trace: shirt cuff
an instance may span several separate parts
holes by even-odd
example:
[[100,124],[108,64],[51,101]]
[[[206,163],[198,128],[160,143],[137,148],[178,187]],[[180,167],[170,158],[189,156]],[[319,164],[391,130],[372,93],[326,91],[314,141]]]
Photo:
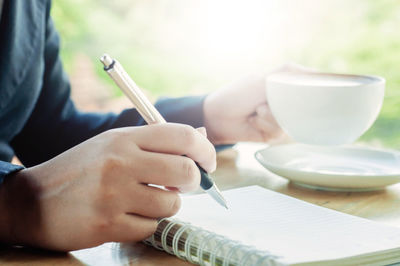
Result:
[[203,103],[206,96],[189,96],[191,97],[171,98],[161,98],[156,102],[155,106],[159,112],[160,112],[167,122],[172,122],[185,124],[193,126],[194,128],[203,127],[204,125]]
[[[204,100],[206,96],[191,96],[193,97],[171,98],[162,98],[156,103],[156,107],[168,122],[173,122],[187,124],[193,126],[194,128],[203,127],[204,125],[204,117],[203,108]],[[228,144],[226,145],[216,145],[215,147],[217,152],[227,149],[232,148],[233,144]]]
[[0,161],[0,184],[1,184],[6,176],[18,171],[24,169],[24,167],[19,165],[12,164],[8,162],[2,161]]

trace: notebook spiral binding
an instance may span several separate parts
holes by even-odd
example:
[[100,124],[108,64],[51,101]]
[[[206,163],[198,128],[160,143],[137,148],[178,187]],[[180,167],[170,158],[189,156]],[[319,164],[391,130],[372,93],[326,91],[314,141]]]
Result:
[[205,265],[231,266],[234,265],[263,265],[268,266],[277,265],[276,261],[277,257],[266,251],[260,251],[251,246],[245,245],[240,242],[232,240],[222,236],[195,226],[189,223],[174,219],[165,218],[159,220],[156,232],[149,238],[144,241],[147,244],[176,256],[181,259],[186,260],[194,264]]

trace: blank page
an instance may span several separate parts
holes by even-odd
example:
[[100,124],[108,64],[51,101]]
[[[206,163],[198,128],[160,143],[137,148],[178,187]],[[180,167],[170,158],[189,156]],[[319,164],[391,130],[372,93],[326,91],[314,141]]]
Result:
[[383,225],[369,220],[342,213],[315,205],[275,192],[256,186],[251,186],[222,192],[229,205],[229,211],[223,208],[205,194],[183,197],[181,211],[174,217],[213,232],[255,247],[260,250],[265,250],[280,257],[279,261],[289,264],[326,260],[331,260],[400,247],[400,228]]

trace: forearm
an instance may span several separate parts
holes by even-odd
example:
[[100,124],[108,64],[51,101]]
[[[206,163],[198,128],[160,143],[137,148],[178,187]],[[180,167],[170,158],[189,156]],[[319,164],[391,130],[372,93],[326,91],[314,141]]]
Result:
[[[41,163],[50,159],[64,151],[92,137],[110,129],[131,126],[139,126],[145,124],[139,113],[134,109],[128,109],[118,114],[84,113],[77,111],[70,99],[66,99],[67,102],[59,115],[49,114],[38,106],[37,108],[21,133],[13,140],[12,145],[17,155],[24,165],[31,166]],[[175,122],[187,124],[197,127],[203,126],[203,97],[184,97],[186,98],[163,99],[156,103],[156,107],[168,122]]]

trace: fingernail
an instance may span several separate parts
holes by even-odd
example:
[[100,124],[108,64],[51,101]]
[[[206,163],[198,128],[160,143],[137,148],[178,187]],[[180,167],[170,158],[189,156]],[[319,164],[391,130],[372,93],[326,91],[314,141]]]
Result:
[[207,132],[205,127],[201,127],[197,128],[197,131],[203,135],[203,136],[207,137]]

